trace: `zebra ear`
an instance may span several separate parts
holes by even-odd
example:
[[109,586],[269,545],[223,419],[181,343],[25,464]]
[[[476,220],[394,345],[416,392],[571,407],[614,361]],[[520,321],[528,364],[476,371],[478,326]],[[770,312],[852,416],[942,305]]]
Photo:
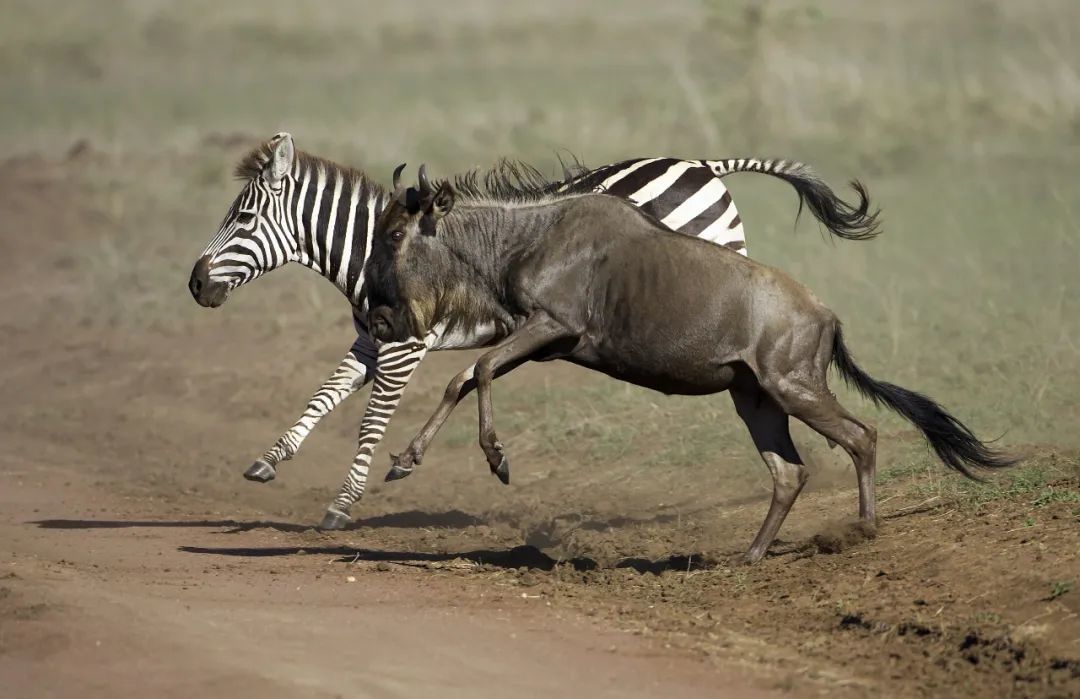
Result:
[[271,159],[265,172],[267,178],[270,184],[276,186],[286,175],[292,167],[295,155],[293,140],[291,135],[285,131],[274,136],[269,143],[271,150]]
[[428,210],[433,219],[437,221],[450,212],[453,208],[455,201],[455,193],[449,182],[444,181],[440,185],[438,189],[433,196],[431,204]]

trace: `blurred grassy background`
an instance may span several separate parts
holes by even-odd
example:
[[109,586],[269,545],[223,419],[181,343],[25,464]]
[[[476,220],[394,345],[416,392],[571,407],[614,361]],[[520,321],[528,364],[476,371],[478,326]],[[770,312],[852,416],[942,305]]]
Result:
[[[1080,445],[1080,301],[1078,224],[1080,220],[1080,6],[1068,0],[870,3],[852,0],[542,2],[213,2],[8,0],[0,35],[0,153],[62,161],[73,144],[85,140],[92,157],[72,157],[69,175],[104,219],[103,234],[76,241],[54,265],[79,283],[77,294],[50,289],[53,320],[128,337],[153,334],[176,339],[197,328],[228,341],[238,333],[275,339],[275,377],[239,376],[235,400],[218,407],[223,416],[259,416],[264,427],[241,446],[255,456],[283,430],[351,340],[346,306],[333,289],[296,269],[279,272],[240,292],[215,315],[197,308],[183,289],[189,269],[239,188],[229,177],[234,160],[254,141],[288,129],[301,148],[360,167],[385,181],[396,163],[426,161],[435,173],[450,173],[506,155],[526,159],[555,174],[555,151],[566,148],[593,165],[636,156],[730,157],[752,155],[796,158],[813,164],[839,191],[847,178],[861,178],[884,213],[885,235],[871,244],[831,243],[806,216],[794,231],[795,198],[785,184],[748,174],[727,179],[746,224],[751,256],[787,270],[816,291],[845,321],[850,345],[871,374],[935,395],[985,437],[1006,433],[1005,445]],[[669,399],[573,370],[538,367],[497,393],[502,437],[525,461],[621,464],[579,475],[595,481],[686,479],[723,457],[759,487],[768,481],[726,399]],[[884,464],[905,468],[928,461],[917,441],[891,439],[908,428],[890,415],[881,415]],[[357,405],[330,421],[343,468],[355,433]],[[473,409],[457,415],[443,443],[473,449]],[[244,382],[281,381],[272,403],[245,400]],[[418,426],[419,406],[390,436],[399,440]],[[426,410],[438,392],[409,394]],[[860,415],[874,410],[851,396],[845,399]]]

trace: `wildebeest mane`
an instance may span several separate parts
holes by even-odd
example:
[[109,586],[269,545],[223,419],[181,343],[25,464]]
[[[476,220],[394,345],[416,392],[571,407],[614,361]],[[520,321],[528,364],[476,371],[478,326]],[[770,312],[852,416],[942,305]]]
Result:
[[474,202],[493,202],[533,203],[547,200],[558,193],[560,188],[587,173],[587,168],[571,153],[571,164],[567,165],[560,155],[559,160],[564,172],[563,179],[550,179],[534,166],[519,160],[508,158],[501,158],[489,169],[478,168],[452,177],[447,180],[462,200]]

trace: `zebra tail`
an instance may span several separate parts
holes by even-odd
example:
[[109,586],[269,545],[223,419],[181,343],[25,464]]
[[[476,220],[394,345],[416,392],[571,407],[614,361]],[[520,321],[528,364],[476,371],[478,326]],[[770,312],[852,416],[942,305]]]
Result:
[[834,235],[847,240],[869,240],[880,234],[879,219],[880,210],[870,211],[870,200],[866,189],[857,179],[850,182],[858,197],[857,203],[851,204],[840,198],[823,179],[807,165],[795,161],[743,158],[703,162],[719,177],[738,172],[756,172],[776,177],[788,182],[796,191],[799,197],[799,210],[796,221],[805,205],[820,222]]

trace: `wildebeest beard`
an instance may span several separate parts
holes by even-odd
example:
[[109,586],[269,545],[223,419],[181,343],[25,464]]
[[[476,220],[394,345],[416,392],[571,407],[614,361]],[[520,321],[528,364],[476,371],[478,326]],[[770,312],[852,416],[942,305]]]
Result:
[[[508,334],[515,326],[514,315],[500,292],[506,267],[499,259],[522,246],[520,236],[506,236],[505,231],[519,228],[499,219],[514,211],[495,211],[461,206],[438,222],[428,215],[416,214],[419,233],[410,235],[395,247],[388,239],[382,224],[376,234],[368,264],[369,302],[372,309],[381,307],[391,326],[388,336],[378,338],[385,341],[402,341],[411,337],[423,337],[438,325],[445,334],[458,330],[468,332],[480,326],[493,325],[497,338]],[[385,222],[392,225],[400,219]]]

